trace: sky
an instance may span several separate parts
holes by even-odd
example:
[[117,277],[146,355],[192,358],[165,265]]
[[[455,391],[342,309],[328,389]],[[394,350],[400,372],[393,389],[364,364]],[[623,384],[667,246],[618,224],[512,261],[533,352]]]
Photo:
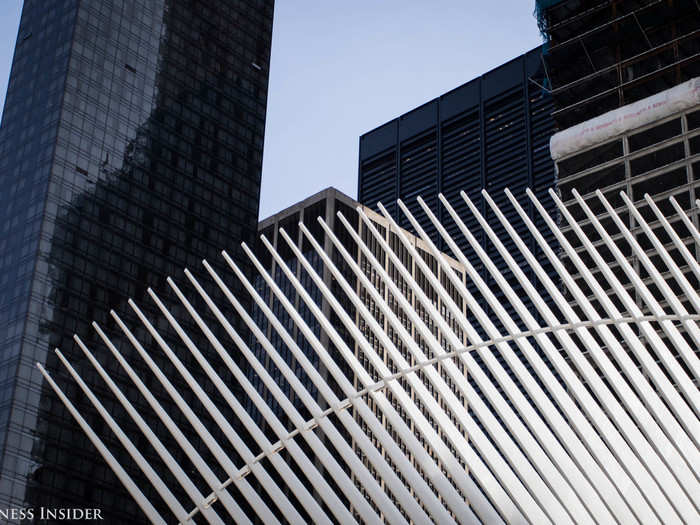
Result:
[[22,6],[22,0],[0,0],[0,103],[0,116],[2,115],[9,77],[10,71]]
[[[329,186],[334,186],[355,199],[357,195],[358,154],[359,136],[396,117],[478,76],[540,44],[541,39],[533,14],[534,0],[500,0],[481,2],[472,0],[276,0],[261,191],[260,218],[265,218]],[[0,0],[0,108],[4,101],[21,8],[22,0]]]

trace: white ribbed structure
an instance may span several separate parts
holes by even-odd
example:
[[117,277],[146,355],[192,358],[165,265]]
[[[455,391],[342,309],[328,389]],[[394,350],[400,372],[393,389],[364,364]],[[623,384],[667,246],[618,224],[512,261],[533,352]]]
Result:
[[[199,473],[184,470],[77,335],[76,342],[180,486],[176,490],[163,480],[57,348],[61,361],[180,523],[250,523],[255,520],[227,490],[231,485],[264,523],[292,522],[393,523],[700,523],[700,396],[699,392],[700,298],[686,276],[700,277],[700,264],[668,221],[681,221],[700,248],[700,233],[675,202],[676,217],[665,217],[649,197],[642,215],[624,195],[626,206],[643,233],[631,232],[599,193],[618,230],[606,231],[580,197],[576,198],[588,217],[588,237],[552,191],[562,219],[585,248],[588,267],[531,191],[527,195],[562,248],[557,254],[545,241],[517,200],[506,190],[509,201],[539,245],[536,257],[486,192],[485,201],[505,232],[501,239],[463,192],[462,196],[484,231],[470,232],[447,200],[439,198],[480,260],[467,260],[434,214],[419,197],[419,203],[454,255],[452,262],[439,252],[403,203],[398,203],[442,270],[442,280],[428,267],[409,238],[380,207],[402,244],[435,293],[428,296],[360,207],[359,218],[414,296],[411,302],[347,219],[340,218],[362,254],[353,256],[321,218],[319,222],[337,251],[337,266],[302,223],[300,230],[354,307],[354,316],[348,313],[296,243],[282,232],[294,256],[337,317],[334,325],[267,239],[263,240],[299,298],[295,307],[247,246],[243,247],[280,306],[306,340],[323,367],[315,366],[225,251],[223,256],[295,359],[295,371],[205,260],[204,266],[295,394],[288,396],[188,270],[184,274],[229,336],[220,341],[171,278],[168,283],[218,355],[221,363],[209,363],[166,305],[149,289],[152,299],[212,383],[200,386],[135,303],[128,303],[228,441],[220,444],[115,312],[111,315],[218,462],[218,478],[99,326],[93,327]],[[173,516],[161,516],[139,488],[41,365],[44,376],[151,521],[166,524]],[[216,369],[225,366],[264,418],[268,434],[258,427]],[[252,368],[289,419],[286,427],[248,379]],[[475,239],[476,234],[486,235],[511,273],[505,278]],[[453,269],[455,258],[483,298],[477,301]],[[234,424],[223,415],[211,395],[215,389],[239,420]],[[324,347],[308,319],[310,312],[334,346],[334,353]],[[642,280],[626,263],[630,253],[644,264],[648,275]],[[627,278],[623,283],[605,259],[614,256]],[[313,394],[298,380],[300,367],[315,387]],[[573,276],[559,258],[565,254],[578,272]],[[512,256],[517,248],[529,267],[519,267]],[[235,463],[223,450],[234,448],[242,461]],[[638,242],[641,234],[653,248],[645,252]],[[378,290],[388,291],[399,306],[391,305]],[[553,266],[557,281],[542,268],[546,261]],[[627,284],[643,296],[644,304],[637,303]],[[671,241],[664,244],[656,237],[662,229]],[[491,290],[476,265],[490,274]],[[508,305],[494,295],[496,287],[507,297]],[[526,275],[530,271],[540,280],[536,288]],[[239,436],[244,427],[256,445]],[[303,406],[312,419],[304,420],[298,407]],[[516,294],[511,285],[516,282],[523,288]],[[455,292],[466,306],[456,305]]]

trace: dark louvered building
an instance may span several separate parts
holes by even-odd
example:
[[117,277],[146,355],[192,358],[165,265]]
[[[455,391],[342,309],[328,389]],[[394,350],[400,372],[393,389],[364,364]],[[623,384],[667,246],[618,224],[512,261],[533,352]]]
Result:
[[[503,241],[508,236],[480,193],[485,188],[536,256],[541,252],[502,190],[508,188],[523,206],[550,244],[554,244],[551,233],[527,198],[525,191],[529,187],[552,214],[556,213],[548,192],[556,183],[554,164],[550,156],[549,141],[555,127],[551,118],[552,102],[547,90],[542,59],[542,49],[538,47],[459,87],[371,131],[360,137],[358,202],[377,210],[377,201],[382,202],[401,227],[413,232],[413,228],[396,205],[397,198],[402,200],[441,249],[449,254],[449,248],[434,229],[416,201],[416,196],[422,196],[498,298],[503,295],[437,197],[441,193],[446,197],[515,291],[525,298],[525,294],[461,197],[460,192],[465,192]],[[488,314],[492,312],[473,283],[467,279],[467,287]],[[504,244],[521,267],[525,269],[524,258],[512,242]],[[485,335],[478,322],[468,312],[468,319]],[[509,308],[508,313],[518,323],[522,324],[517,314]],[[528,278],[537,286],[537,278],[531,273]],[[553,268],[544,264],[544,269],[553,275]],[[498,329],[502,327],[494,314],[493,319]]]
[[[485,188],[498,204],[515,213],[508,204],[502,189],[509,188],[534,218],[533,210],[527,203],[525,188],[531,188],[539,198],[550,206],[547,190],[555,185],[555,171],[549,152],[549,140],[553,130],[551,99],[543,88],[545,76],[541,57],[542,51],[539,47],[373,130],[360,137],[358,201],[377,210],[376,202],[381,201],[404,228],[413,231],[408,221],[399,211],[395,203],[397,199],[402,199],[444,251],[449,251],[421,211],[416,199],[419,194],[434,210],[471,261],[475,255],[437,198],[442,192],[473,231],[480,231],[476,218],[471,215],[459,193],[464,190],[497,231],[501,231],[496,218],[487,213],[487,206],[480,193]],[[483,236],[478,240],[501,269],[505,266],[493,248]],[[520,221],[512,221],[525,236]],[[536,251],[535,244],[526,236],[532,249]]]

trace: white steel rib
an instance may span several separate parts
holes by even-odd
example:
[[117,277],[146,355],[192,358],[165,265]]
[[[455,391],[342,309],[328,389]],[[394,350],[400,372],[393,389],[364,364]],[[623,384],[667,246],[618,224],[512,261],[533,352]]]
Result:
[[[551,192],[553,216],[531,190],[519,200],[506,190],[504,199],[521,222],[514,224],[486,191],[480,208],[462,191],[470,217],[460,216],[444,196],[439,195],[445,221],[418,196],[419,216],[399,200],[397,205],[417,235],[403,231],[380,203],[381,216],[359,205],[357,215],[300,222],[294,234],[281,228],[274,243],[263,235],[257,253],[243,243],[242,250],[256,272],[251,279],[226,251],[221,253],[233,275],[224,275],[205,260],[201,278],[185,269],[187,288],[167,278],[172,304],[148,288],[153,305],[146,310],[129,299],[134,327],[111,311],[116,327],[110,332],[93,322],[98,337],[89,346],[75,335],[77,351],[58,350],[55,370],[37,363],[41,373],[149,520],[155,523],[431,523],[700,523],[700,358],[700,296],[698,292],[700,231],[672,196],[669,216],[648,196],[636,203],[622,193],[623,208],[615,210],[600,191],[584,198],[572,193],[585,218],[579,223],[555,192]],[[549,243],[522,206],[527,202],[555,240]],[[602,219],[588,207],[594,198],[605,213]],[[619,215],[630,214],[638,228],[631,230]],[[676,225],[682,225],[690,237],[682,240]],[[109,352],[95,353],[99,341]],[[440,252],[436,239],[451,253]]]

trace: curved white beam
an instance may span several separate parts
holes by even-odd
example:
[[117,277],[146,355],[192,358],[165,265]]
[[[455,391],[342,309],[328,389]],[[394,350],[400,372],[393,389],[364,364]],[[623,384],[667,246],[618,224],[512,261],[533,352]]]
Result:
[[[168,278],[167,283],[204,338],[195,339],[171,308],[148,289],[159,311],[204,373],[199,381],[178,356],[179,352],[131,300],[130,307],[209,416],[211,423],[242,459],[233,462],[198,415],[119,316],[111,312],[120,329],[192,427],[189,431],[212,453],[227,479],[219,479],[151,391],[99,326],[92,324],[131,382],[188,457],[210,493],[201,493],[139,411],[128,393],[76,335],[76,344],[190,498],[180,502],[126,433],[126,425],[113,419],[95,391],[59,351],[59,360],[162,499],[181,523],[222,522],[212,505],[215,501],[237,522],[303,522],[302,514],[319,523],[389,522],[486,523],[691,523],[700,521],[698,356],[700,297],[687,278],[689,272],[700,277],[700,264],[670,223],[681,221],[698,242],[700,234],[673,198],[674,217],[666,217],[647,195],[645,201],[658,223],[650,224],[624,194],[624,203],[642,232],[631,232],[600,193],[598,197],[622,236],[617,242],[577,194],[573,194],[607,250],[625,273],[626,283],[613,273],[593,242],[554,193],[555,204],[591,259],[588,267],[532,192],[527,195],[576,271],[570,274],[515,198],[506,190],[508,200],[542,252],[536,257],[487,192],[483,199],[506,233],[500,236],[465,194],[465,203],[511,273],[502,274],[443,195],[439,199],[505,298],[500,300],[422,198],[417,203],[457,258],[447,260],[405,204],[397,203],[419,236],[401,230],[380,204],[384,218],[360,207],[358,229],[339,213],[335,227],[319,218],[324,243],[302,221],[298,240],[279,229],[286,257],[263,236],[262,242],[278,272],[272,274],[245,244],[243,249],[260,276],[255,286],[224,251],[224,258],[252,300],[254,316],[205,260],[204,267],[251,334],[239,332],[192,273],[185,269],[186,277],[231,341],[223,341],[186,292]],[[153,523],[166,522],[42,365],[38,365],[44,377]],[[661,294],[655,297],[624,256],[617,243],[626,242]],[[250,380],[254,373],[290,423],[285,426]],[[543,287],[534,286],[505,244],[515,245]],[[248,413],[244,395],[277,439],[273,444]],[[240,387],[240,394],[224,381],[212,357],[218,358]],[[645,316],[627,290],[628,282],[636,287],[651,313]],[[554,275],[570,290],[582,316],[565,300]],[[661,260],[678,287],[670,287],[652,260]],[[219,394],[236,418],[226,419],[212,395]],[[599,312],[577,284],[581,278],[602,308]],[[244,509],[231,497],[228,488],[234,485],[247,504]],[[343,226],[357,249],[356,256],[340,237]],[[659,223],[670,240],[665,246],[652,226]],[[653,248],[644,251],[634,235],[645,235]],[[602,274],[613,289],[605,292],[593,273]],[[484,302],[471,295],[465,279],[471,280]],[[392,233],[392,240],[378,231],[377,220]],[[513,350],[517,347],[532,368],[527,369]],[[554,267],[553,275],[543,270],[542,258]],[[490,374],[477,363],[472,352],[478,352]],[[200,341],[216,351],[205,357]],[[253,353],[247,338],[258,343],[259,355]],[[673,382],[654,360],[659,355]],[[418,247],[436,263],[429,268]],[[264,319],[275,338],[257,325]],[[637,368],[630,353],[641,363],[649,379]],[[513,281],[522,286],[523,298],[514,290]],[[670,306],[664,312],[659,296]],[[684,303],[672,290],[682,291]]]

